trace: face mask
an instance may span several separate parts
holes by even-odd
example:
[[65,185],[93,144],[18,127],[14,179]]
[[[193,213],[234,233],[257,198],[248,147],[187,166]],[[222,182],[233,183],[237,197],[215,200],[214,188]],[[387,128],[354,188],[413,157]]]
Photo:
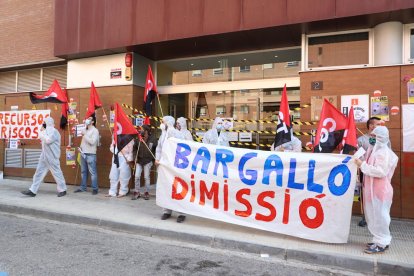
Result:
[[217,125],[216,128],[219,132],[220,131],[223,129],[223,126],[221,125]]
[[45,130],[46,128],[46,123],[43,123],[42,126]]
[[164,131],[166,130],[166,125],[163,123],[161,123],[160,126],[161,130]]
[[85,124],[88,125],[92,124],[91,123],[91,120],[87,119],[86,121],[85,119]]
[[371,145],[375,145],[376,141],[376,138],[370,137],[369,140],[369,144]]

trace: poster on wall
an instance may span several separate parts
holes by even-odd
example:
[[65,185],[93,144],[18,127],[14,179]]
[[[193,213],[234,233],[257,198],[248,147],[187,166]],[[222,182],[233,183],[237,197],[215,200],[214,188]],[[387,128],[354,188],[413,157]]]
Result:
[[67,148],[66,151],[66,165],[70,166],[75,165],[76,156],[76,152],[75,148]]
[[365,95],[347,95],[341,96],[341,110],[344,115],[348,116],[349,111],[351,107],[352,105],[354,109],[354,114],[355,122],[360,123],[367,122],[369,118],[369,95],[367,94]]
[[371,117],[375,116],[385,121],[389,121],[389,114],[388,97],[386,96],[380,96],[378,97],[371,97]]
[[319,121],[323,103],[324,99],[326,99],[332,104],[336,107],[337,107],[337,96],[314,96],[312,97],[311,98],[311,121]]
[[414,102],[414,78],[411,78],[413,79],[409,79],[411,80],[407,82],[407,89],[408,99],[408,103],[413,104]]
[[18,149],[18,139],[10,139],[9,142],[9,148],[12,149]]
[[403,152],[414,152],[414,119],[413,121],[414,115],[414,105],[406,104],[407,105],[402,105],[402,120],[403,148]]
[[68,104],[69,107],[68,112],[68,120],[71,121],[72,121],[76,119],[76,112],[77,106],[77,102],[73,102],[73,101]]

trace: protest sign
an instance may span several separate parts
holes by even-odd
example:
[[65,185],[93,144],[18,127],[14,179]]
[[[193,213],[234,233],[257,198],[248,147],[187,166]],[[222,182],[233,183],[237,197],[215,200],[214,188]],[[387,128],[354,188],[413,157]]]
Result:
[[157,205],[166,208],[193,215],[221,221],[323,242],[336,243],[346,243],[348,238],[356,177],[356,166],[349,155],[305,153],[274,152],[216,146],[170,138],[165,141],[158,171],[157,192]]
[[41,126],[45,118],[50,116],[50,110],[27,110],[25,111],[4,111],[0,112],[0,139],[37,139],[39,135],[39,126]]

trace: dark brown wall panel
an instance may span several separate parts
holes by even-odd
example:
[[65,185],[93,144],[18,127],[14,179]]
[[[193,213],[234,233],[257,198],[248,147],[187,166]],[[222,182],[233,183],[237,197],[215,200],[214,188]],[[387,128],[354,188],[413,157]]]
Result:
[[402,166],[401,173],[401,197],[402,213],[402,217],[406,218],[410,218],[414,219],[414,160],[414,153],[409,153],[405,152],[401,154],[401,162]]
[[[362,14],[357,20],[357,26],[370,27],[382,22],[402,18],[404,13],[409,14],[405,22],[412,22],[410,11],[387,13],[398,9],[411,7],[408,3],[379,0],[380,4],[370,4],[375,1],[337,0],[235,0],[87,0],[56,0],[55,55],[65,57],[70,54],[72,57],[91,56],[110,52],[105,50],[116,50],[128,47],[144,45],[151,47],[150,43],[159,43],[178,40],[204,37],[216,34],[226,34],[225,39],[231,39],[232,34],[241,31],[263,29],[271,27],[292,25],[290,37],[296,36],[300,37],[301,31],[305,31],[319,21],[324,21],[321,27],[329,26],[326,31],[345,30],[356,25],[348,23],[355,22],[354,18],[347,21],[346,17]],[[384,12],[376,15],[375,20],[371,18],[371,13]],[[211,44],[223,43],[219,38]],[[196,40],[189,43],[197,44]],[[238,36],[243,39],[243,33]]]
[[56,8],[55,9],[55,37],[59,40],[55,40],[54,47],[54,52],[77,52],[79,43],[79,0],[56,0],[55,3]]
[[[134,10],[135,5],[133,4],[134,0],[125,0],[121,1],[117,0],[106,0],[105,11],[106,9],[105,24],[105,33],[112,34],[106,37],[106,48],[116,48],[132,44],[132,33],[135,13]],[[107,15],[110,13],[110,16]]]
[[247,29],[251,29],[267,27],[282,25],[286,21],[287,17],[286,11],[287,9],[287,0],[243,0],[243,28]]
[[[105,8],[105,2],[100,0],[90,0],[86,1],[80,1],[79,26],[79,52],[86,52],[99,49],[105,49],[105,37],[106,35],[104,27],[105,25],[105,20],[107,20]],[[108,35],[115,35],[114,33],[108,33]]]
[[335,17],[335,1],[329,0],[314,0],[310,1],[306,0],[287,0],[287,21],[290,23],[308,22],[326,19],[333,18]]
[[153,42],[158,41],[162,41],[166,39],[165,31],[165,23],[167,20],[168,13],[165,10],[165,0],[154,0],[150,1],[146,0],[135,0],[135,7],[133,12],[135,12],[133,36],[133,40],[135,44],[141,44]]
[[203,33],[204,9],[204,1],[200,0],[196,1],[192,0],[177,0],[175,1],[166,1],[166,10],[168,14],[165,19],[166,22],[167,38],[169,40],[198,36]]
[[362,1],[360,0],[336,0],[336,17],[352,16],[364,14],[377,13],[393,10],[403,9],[410,8],[414,7],[414,0],[377,0],[373,1],[367,0]]
[[203,28],[202,28],[204,33],[214,34],[218,33],[229,32],[240,29],[241,15],[241,4],[239,0],[229,0],[225,1],[219,0],[209,0],[204,2]]

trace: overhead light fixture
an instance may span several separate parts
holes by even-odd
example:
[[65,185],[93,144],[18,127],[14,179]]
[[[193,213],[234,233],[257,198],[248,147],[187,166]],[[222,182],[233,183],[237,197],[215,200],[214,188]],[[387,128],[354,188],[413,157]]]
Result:
[[246,61],[248,59],[245,58],[242,60]]
[[273,57],[277,58],[279,56],[276,55]]
[[218,62],[219,63],[221,63],[220,59]]
[[191,63],[190,66],[193,66],[195,64]]

